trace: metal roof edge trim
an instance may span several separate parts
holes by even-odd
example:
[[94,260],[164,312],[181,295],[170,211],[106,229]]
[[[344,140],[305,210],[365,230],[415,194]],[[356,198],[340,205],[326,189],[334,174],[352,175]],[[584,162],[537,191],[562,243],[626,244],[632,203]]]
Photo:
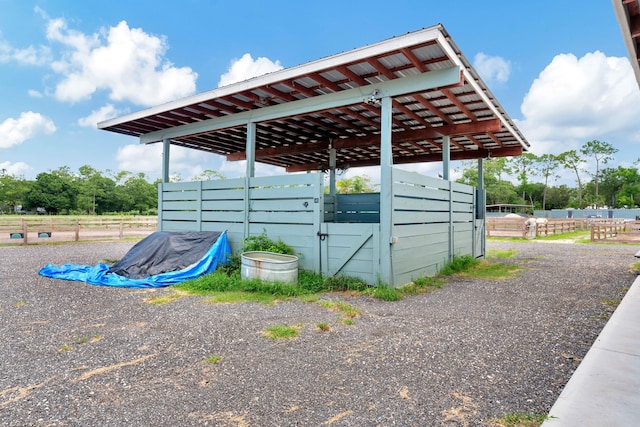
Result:
[[622,36],[629,58],[634,73],[639,86],[640,88],[640,64],[636,58],[638,57],[638,53],[635,48],[635,44],[631,36],[631,32],[629,18],[627,11],[622,0],[612,0],[613,7],[617,21],[621,30]]
[[103,129],[130,121],[161,113],[182,107],[233,94],[291,78],[299,77],[307,73],[316,72],[333,66],[363,59],[397,49],[432,40],[437,40],[439,36],[448,34],[441,23],[436,25],[381,41],[373,44],[346,51],[299,65],[273,72],[246,80],[217,88],[187,97],[172,101],[122,116],[110,119],[97,123],[98,129]]
[[[513,134],[520,144],[525,150],[529,148],[531,144],[526,143],[521,137],[519,133],[511,125],[507,119],[508,115],[505,110],[503,113],[504,108],[498,103],[497,99],[491,92],[480,76],[475,73],[472,76],[470,70],[474,70],[468,60],[454,42],[448,36],[442,35],[437,39],[443,50],[452,57],[453,62],[461,68],[464,75],[469,84],[474,87],[478,94],[494,113],[502,122],[509,132]],[[492,100],[487,96],[487,92],[491,95]],[[454,54],[459,51],[459,56]]]

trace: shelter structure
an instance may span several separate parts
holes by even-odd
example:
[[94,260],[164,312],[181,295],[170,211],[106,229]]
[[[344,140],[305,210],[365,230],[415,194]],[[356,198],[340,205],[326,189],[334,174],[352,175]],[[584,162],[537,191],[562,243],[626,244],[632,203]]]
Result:
[[[482,158],[519,155],[530,146],[441,24],[374,44],[185,98],[97,124],[102,129],[136,137],[144,144],[163,143],[163,181],[159,188],[159,229],[167,231],[227,231],[231,249],[237,251],[243,238],[263,233],[292,245],[300,256],[301,267],[330,275],[341,274],[356,276],[372,284],[382,282],[396,287],[421,276],[432,275],[455,255],[485,256],[485,193],[482,184]],[[196,182],[169,183],[170,146],[176,145],[226,156],[227,161],[247,160],[244,178]],[[376,165],[380,166],[380,192],[371,194],[335,194],[335,170]],[[479,184],[477,188],[449,181],[450,160],[478,158]],[[442,179],[403,170],[395,165],[422,162],[442,162]],[[281,167],[289,174],[279,176],[255,177],[256,161]],[[329,175],[329,192],[325,194],[325,172]]]
[[640,0],[612,0],[613,8],[622,33],[623,38],[630,60],[634,75],[640,87]]

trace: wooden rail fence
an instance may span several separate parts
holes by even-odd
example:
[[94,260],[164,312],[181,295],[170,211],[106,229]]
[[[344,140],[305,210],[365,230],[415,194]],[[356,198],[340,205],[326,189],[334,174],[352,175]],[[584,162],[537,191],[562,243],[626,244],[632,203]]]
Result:
[[[487,237],[517,237],[526,238],[528,234],[529,230],[527,223],[528,218],[516,218],[490,217],[486,219],[486,233]],[[545,236],[571,232],[588,229],[588,224],[587,220],[578,219],[564,220],[548,219],[546,223],[542,223],[536,224],[536,236]]]
[[612,241],[624,243],[636,243],[640,242],[640,221],[608,220],[610,221],[602,221],[592,224],[591,231],[591,241]]
[[56,216],[43,217],[39,216],[9,216],[0,218],[0,243],[11,244],[25,244],[48,241],[72,241],[110,239],[121,239],[131,237],[143,237],[157,230],[158,222],[156,217],[78,217]]

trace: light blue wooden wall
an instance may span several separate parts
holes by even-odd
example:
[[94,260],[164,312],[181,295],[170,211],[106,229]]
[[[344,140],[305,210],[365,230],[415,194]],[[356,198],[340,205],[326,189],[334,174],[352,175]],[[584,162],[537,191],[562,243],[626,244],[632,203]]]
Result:
[[[341,274],[355,276],[371,284],[376,284],[382,263],[390,263],[392,272],[391,286],[399,286],[421,276],[431,276],[455,255],[482,256],[484,233],[477,230],[485,221],[475,218],[476,188],[393,168],[392,209],[392,242],[381,242],[379,222],[362,222],[366,216],[379,215],[376,204],[380,194],[362,195],[348,195],[346,204],[340,205],[339,197],[333,198],[323,193],[323,174],[319,173],[253,178],[249,180],[249,202],[245,202],[245,178],[211,181],[161,184],[159,188],[159,226],[162,231],[227,231],[232,251],[239,251],[243,238],[265,232],[272,240],[280,239],[294,248],[300,259],[300,267],[329,274]],[[391,246],[391,259],[381,259],[382,244]],[[338,222],[350,217],[355,222]],[[366,211],[358,213],[358,205]],[[322,241],[319,232],[325,235]]]
[[245,178],[211,181],[161,184],[159,188],[159,229],[166,231],[227,231],[232,252],[239,251],[246,232],[250,236],[266,233],[273,240],[280,239],[292,247],[300,258],[300,267],[319,270],[319,246],[317,232],[320,228],[320,214],[324,211],[322,194],[323,186],[323,176],[319,173],[307,174],[250,178],[249,183],[249,191],[250,197],[248,215],[245,215]]
[[392,208],[392,233],[393,237],[392,260],[393,286],[399,286],[422,276],[430,276],[434,274],[455,255],[474,255],[475,221],[475,191],[474,187],[421,175],[393,168]]

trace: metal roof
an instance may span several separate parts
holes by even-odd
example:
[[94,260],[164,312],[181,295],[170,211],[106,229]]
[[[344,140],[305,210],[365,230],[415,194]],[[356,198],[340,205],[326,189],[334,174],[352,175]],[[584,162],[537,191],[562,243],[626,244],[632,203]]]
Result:
[[[441,25],[437,25],[374,44],[209,91],[99,123],[100,129],[138,137],[142,143],[158,142],[168,137],[172,144],[226,156],[230,161],[246,159],[247,122],[256,122],[256,161],[283,167],[289,172],[329,169],[329,147],[337,148],[337,168],[378,165],[380,157],[380,106],[376,105],[378,96],[393,96],[392,141],[394,163],[408,163],[438,161],[442,160],[442,136],[450,135],[452,160],[519,155],[529,144]],[[425,85],[427,77],[432,84]]]
[[612,0],[613,7],[622,33],[625,44],[638,85],[640,86],[640,0]]

